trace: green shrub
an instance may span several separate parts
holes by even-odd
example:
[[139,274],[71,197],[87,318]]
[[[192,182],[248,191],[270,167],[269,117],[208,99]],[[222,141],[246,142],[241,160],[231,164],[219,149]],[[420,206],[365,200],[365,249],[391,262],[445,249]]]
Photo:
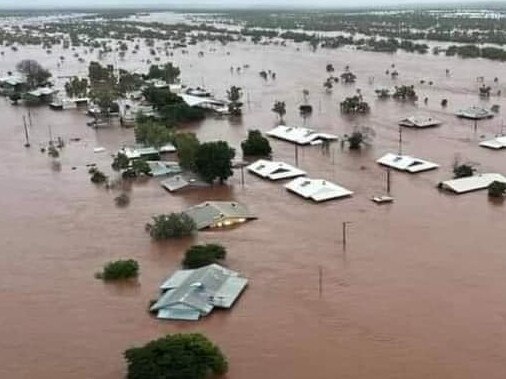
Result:
[[506,183],[501,182],[497,181],[493,181],[488,188],[488,195],[491,197],[498,198],[502,198],[506,193]]
[[471,165],[463,164],[461,165],[455,165],[453,169],[454,177],[455,179],[473,176],[475,170]]
[[117,280],[133,278],[137,277],[139,272],[139,266],[138,262],[132,259],[126,260],[119,260],[110,262],[105,265],[101,273],[97,274],[97,278],[99,278],[107,281],[110,280]]
[[257,156],[270,156],[272,150],[268,139],[263,136],[259,130],[250,130],[248,133],[248,138],[241,143],[241,147],[244,155]]
[[193,269],[209,265],[209,264],[216,263],[220,260],[225,259],[226,255],[226,249],[222,245],[216,244],[208,244],[204,245],[195,245],[189,248],[186,252],[182,264],[184,268]]
[[168,215],[160,215],[153,217],[153,222],[148,224],[147,225],[147,229],[154,240],[161,240],[173,238],[179,238],[191,235],[196,229],[196,225],[193,219],[185,213],[172,213]]
[[180,334],[168,335],[164,337],[150,342],[142,347],[132,348],[125,351],[124,356],[127,362],[128,368],[127,379],[159,379],[166,378],[189,379],[204,379],[212,376],[225,374],[229,368],[226,358],[218,347],[201,334],[192,333],[190,334]]
[[90,169],[89,172],[91,175],[90,179],[92,183],[96,184],[100,184],[105,182],[107,180],[107,176],[101,171],[94,167]]

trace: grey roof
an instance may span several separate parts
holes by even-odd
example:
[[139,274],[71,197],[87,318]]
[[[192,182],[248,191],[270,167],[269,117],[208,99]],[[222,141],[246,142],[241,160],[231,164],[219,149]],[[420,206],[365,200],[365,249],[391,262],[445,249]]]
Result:
[[204,229],[212,226],[219,222],[223,222],[228,220],[241,219],[251,220],[252,219],[256,219],[256,216],[251,213],[246,206],[236,202],[222,201],[208,201],[189,208],[184,212],[194,220],[197,226],[197,229]]
[[161,185],[170,192],[175,192],[184,188],[189,187],[207,187],[210,185],[203,181],[196,175],[192,173],[188,172],[184,172],[184,173],[172,176],[160,182]]
[[238,273],[216,264],[212,264],[201,268],[192,270],[179,270],[170,277],[162,284],[160,288],[165,291],[158,300],[151,308],[152,311],[158,311],[158,317],[166,319],[175,319],[196,320],[201,316],[209,314],[215,307],[230,308],[248,283],[247,279],[240,277]]

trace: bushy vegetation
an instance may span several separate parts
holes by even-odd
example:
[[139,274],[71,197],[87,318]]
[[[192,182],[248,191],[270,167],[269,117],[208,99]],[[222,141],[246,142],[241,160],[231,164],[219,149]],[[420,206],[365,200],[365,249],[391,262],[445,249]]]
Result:
[[207,244],[203,245],[195,245],[191,247],[185,252],[185,256],[182,262],[183,267],[189,269],[193,269],[209,265],[210,264],[217,263],[221,260],[225,259],[226,255],[226,249],[222,245],[216,244]]
[[506,183],[497,181],[493,181],[488,188],[488,196],[494,198],[503,198],[506,194]]
[[134,278],[138,276],[139,272],[139,266],[138,262],[132,259],[126,260],[119,260],[110,262],[105,265],[102,272],[96,274],[96,277],[107,281],[114,280],[120,280]]
[[93,167],[89,169],[90,179],[91,182],[95,184],[101,184],[107,181],[107,177],[103,172],[98,169],[94,167]]
[[173,130],[165,125],[155,121],[148,119],[138,118],[135,127],[135,136],[136,142],[149,146],[153,147],[158,148],[174,141],[174,135]]
[[29,89],[32,89],[43,86],[47,84],[48,80],[51,76],[51,73],[46,69],[41,66],[37,61],[30,59],[26,59],[19,62],[16,66],[16,68],[18,71],[26,76],[27,85]]
[[211,183],[218,179],[220,183],[222,183],[233,175],[232,166],[232,160],[235,156],[235,150],[229,146],[227,142],[223,141],[216,141],[201,144],[198,149],[195,156],[195,167],[197,172],[206,182]]
[[349,148],[352,150],[359,150],[361,147],[364,141],[364,137],[362,133],[360,132],[353,132],[347,139],[347,140],[349,144]]
[[230,101],[228,109],[231,115],[238,116],[242,114],[242,107],[243,103],[240,101],[242,97],[242,90],[241,88],[236,86],[232,86],[228,91],[227,89],[227,96],[229,101]]
[[272,150],[268,139],[263,136],[259,130],[249,130],[247,139],[241,143],[241,147],[243,151],[243,155],[248,156],[271,156]]
[[152,222],[147,224],[146,227],[151,237],[155,240],[162,240],[174,238],[180,238],[192,235],[196,230],[196,225],[193,219],[185,213],[171,213],[167,215],[160,215],[153,217]]
[[416,101],[418,98],[416,94],[416,92],[413,85],[402,85],[400,86],[395,86],[395,90],[393,94],[392,93],[392,97],[398,100],[403,100]]
[[175,139],[175,145],[177,149],[178,159],[179,157],[179,163],[182,168],[194,171],[196,170],[196,166],[195,161],[197,152],[200,146],[200,142],[194,133],[180,133],[176,134]]
[[471,165],[467,164],[462,164],[458,165],[458,164],[454,166],[453,171],[454,177],[455,179],[460,178],[469,177],[474,175],[475,169]]
[[364,113],[368,113],[370,109],[368,103],[363,100],[362,96],[358,95],[353,96],[345,98],[340,104],[340,108],[342,113],[349,114]]
[[201,334],[191,333],[193,334],[180,334],[168,335],[164,337],[150,342],[144,346],[129,349],[125,351],[124,355],[128,365],[127,379],[160,379],[164,378],[185,379],[203,379],[213,376],[225,374],[229,368],[226,358],[218,347]]

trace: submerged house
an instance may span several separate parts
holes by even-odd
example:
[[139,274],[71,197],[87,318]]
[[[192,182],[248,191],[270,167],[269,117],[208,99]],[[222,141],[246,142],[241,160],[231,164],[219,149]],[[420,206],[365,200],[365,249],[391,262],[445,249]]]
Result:
[[293,178],[306,175],[306,172],[283,162],[272,161],[261,159],[247,166],[247,170],[263,178],[266,178],[272,180],[277,180]]
[[399,125],[402,126],[414,128],[425,128],[438,126],[442,124],[442,122],[438,120],[431,117],[410,116],[399,121]]
[[209,187],[210,184],[200,179],[196,174],[189,172],[185,172],[180,174],[172,176],[160,182],[160,185],[168,191],[171,192],[176,192],[186,188],[191,188],[193,187],[198,188]]
[[20,75],[8,75],[10,76],[0,77],[0,89],[1,93],[8,95],[17,92],[21,92],[25,89],[27,81],[25,77]]
[[269,136],[273,137],[297,144],[302,145],[315,145],[323,143],[325,141],[333,141],[339,139],[336,135],[325,133],[321,133],[314,130],[302,127],[295,127],[283,125],[280,125],[275,128],[265,133]]
[[457,111],[456,114],[457,117],[475,120],[480,120],[494,117],[494,113],[493,112],[481,107],[475,106],[473,106],[468,108]]
[[140,146],[124,147],[119,150],[119,153],[126,155],[130,159],[137,159],[142,158],[146,159],[159,160],[161,153],[172,153],[177,151],[174,145],[170,144],[165,145],[160,147],[161,148],[157,148],[150,146]]
[[501,149],[506,148],[506,136],[501,136],[492,139],[480,142],[480,146],[488,148],[497,150]]
[[382,165],[393,168],[397,170],[404,171],[411,173],[417,173],[434,169],[438,168],[440,166],[438,164],[421,159],[405,155],[400,155],[391,153],[387,153],[387,154],[377,160],[376,162]]
[[228,106],[229,102],[224,100],[219,100],[211,97],[203,96],[199,96],[187,94],[181,94],[180,96],[187,105],[191,107],[196,107],[217,112],[218,113],[224,114],[228,113]]
[[250,212],[247,207],[237,202],[225,201],[208,201],[189,208],[183,212],[194,220],[198,230],[210,228],[218,228],[230,226],[243,223],[247,221],[256,219],[257,217]]
[[230,308],[245,288],[248,282],[246,278],[240,277],[238,273],[216,264],[212,264],[198,269],[177,271],[161,285],[162,294],[158,300],[151,306],[150,311],[156,312],[158,318],[162,319],[177,320],[197,320],[202,316],[208,315],[215,307],[222,308]]
[[321,179],[297,178],[285,185],[286,189],[306,199],[312,200],[316,202],[321,202],[351,196],[353,192],[345,188],[331,182]]
[[480,190],[486,189],[494,182],[499,182],[506,183],[506,177],[500,174],[496,173],[482,173],[484,174],[479,174],[468,177],[459,178],[446,181],[439,183],[440,188],[459,194]]

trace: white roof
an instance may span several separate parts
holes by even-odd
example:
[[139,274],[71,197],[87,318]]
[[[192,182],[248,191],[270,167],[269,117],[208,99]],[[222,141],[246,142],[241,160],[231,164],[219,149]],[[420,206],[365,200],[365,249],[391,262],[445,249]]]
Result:
[[506,183],[506,177],[500,174],[494,173],[484,173],[478,175],[445,181],[441,183],[442,188],[452,191],[459,194],[488,188],[491,184],[495,181]]
[[416,173],[429,170],[434,169],[439,167],[439,165],[431,162],[405,155],[400,155],[391,153],[387,153],[387,154],[380,158],[375,162],[398,170],[405,171],[412,173]]
[[179,175],[176,175],[163,181],[160,184],[166,189],[170,192],[173,192],[181,189],[186,187],[190,185],[190,182],[186,180],[183,176]]
[[335,135],[326,133],[319,133],[314,130],[302,127],[297,127],[282,125],[280,125],[266,133],[267,135],[281,139],[298,144],[303,145],[320,143],[324,140],[336,140],[339,138]]
[[261,159],[247,166],[248,170],[264,178],[267,178],[271,180],[276,180],[292,178],[300,176],[306,175],[306,172],[283,162],[272,161]]
[[473,106],[468,108],[459,110],[456,114],[459,117],[478,120],[481,119],[490,118],[494,116],[494,113],[484,108],[476,106]]
[[399,125],[403,126],[421,128],[431,127],[436,126],[441,124],[441,121],[438,120],[431,117],[410,116],[401,120],[400,119]]
[[484,141],[479,144],[480,146],[489,148],[494,149],[499,149],[506,148],[506,136],[500,136],[502,137],[497,137],[493,139]]
[[33,96],[38,97],[46,95],[50,95],[55,93],[58,91],[53,89],[45,87],[41,87],[43,88],[38,88],[28,93]]
[[226,101],[219,100],[209,97],[204,97],[194,96],[186,94],[182,94],[180,95],[179,95],[187,105],[191,107],[196,106],[206,106],[211,107],[224,106],[226,103]]
[[345,188],[328,181],[320,179],[301,178],[297,178],[285,185],[285,188],[307,199],[311,199],[318,202],[350,196],[354,193],[353,192]]

